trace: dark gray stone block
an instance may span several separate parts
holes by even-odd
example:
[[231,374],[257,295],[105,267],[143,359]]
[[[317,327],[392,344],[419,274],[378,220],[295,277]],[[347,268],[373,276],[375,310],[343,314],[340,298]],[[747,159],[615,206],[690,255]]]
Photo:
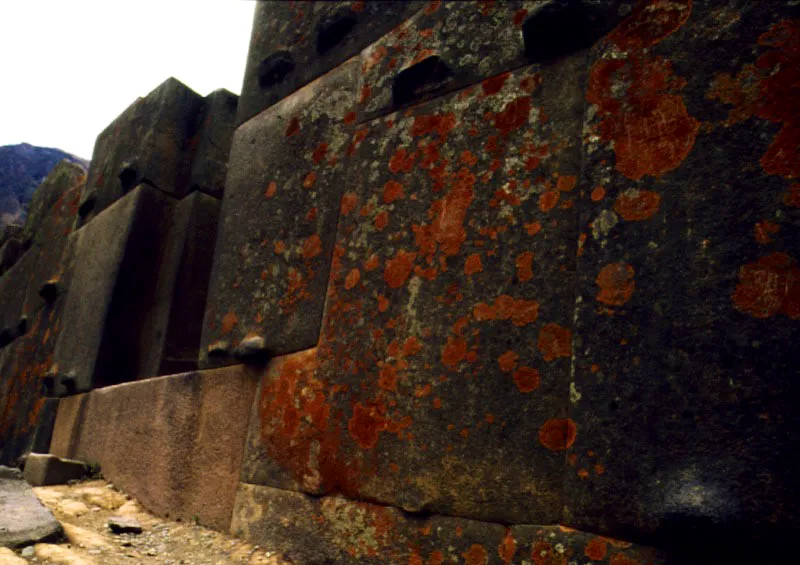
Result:
[[80,225],[84,225],[104,209],[140,184],[146,183],[176,197],[181,197],[189,191],[188,181],[193,151],[192,142],[201,122],[204,102],[201,96],[174,78],[170,78],[146,96],[139,99],[127,109],[97,137],[87,182],[80,204]]
[[259,2],[256,7],[246,70],[236,121],[238,126],[316,78],[337,67],[388,32],[422,7],[425,3],[418,1],[365,1],[307,2],[291,2],[271,1]]
[[[44,223],[52,222],[53,209],[62,208],[68,201],[72,217],[76,214],[80,191],[85,183],[87,174],[84,168],[67,160],[63,160],[56,165],[42,183],[35,190],[29,203],[23,236],[25,243],[35,242],[43,246],[50,244],[52,239],[52,230],[45,229]],[[67,210],[59,210],[61,215],[66,215]],[[73,197],[77,188],[78,198]]]
[[205,107],[199,129],[192,142],[194,149],[189,181],[189,191],[199,190],[220,199],[223,193],[228,160],[235,124],[238,96],[220,88],[205,97]]

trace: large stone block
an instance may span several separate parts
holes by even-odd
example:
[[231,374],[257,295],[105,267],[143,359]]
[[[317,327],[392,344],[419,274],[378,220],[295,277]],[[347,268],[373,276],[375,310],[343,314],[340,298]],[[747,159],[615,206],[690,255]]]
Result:
[[361,53],[360,95],[357,121],[380,115],[484,81],[481,86],[484,93],[490,95],[502,88],[510,70],[534,63],[549,63],[592,45],[619,21],[621,12],[629,10],[634,0],[603,2],[595,0],[556,1],[526,0],[509,0],[501,2],[456,1],[432,2]]
[[67,459],[63,459],[47,453],[29,453],[25,460],[24,476],[26,481],[33,486],[40,486],[64,484],[84,478],[87,474],[88,468],[83,462]]
[[144,358],[139,372],[139,376],[151,376],[191,371],[197,369],[205,304],[216,238],[220,206],[220,200],[199,192],[194,192],[178,203],[175,208],[172,225],[167,236],[158,276],[153,315],[148,318],[152,321],[143,330]]
[[0,303],[0,347],[3,347],[27,331],[28,321],[24,316],[23,306],[28,292],[32,285],[38,257],[36,249],[29,249],[16,263],[15,265],[0,277],[0,295],[2,299]]
[[223,531],[229,528],[238,480],[248,420],[257,380],[248,375],[241,366],[156,378],[104,388],[62,400],[50,450],[54,455],[99,463],[105,477],[156,514],[187,520],[196,517],[200,523]]
[[417,564],[466,563],[472,565],[522,563],[553,564],[605,562],[614,565],[667,563],[666,557],[651,549],[558,526],[506,526],[499,524],[439,515],[416,516],[402,512],[395,508],[354,501],[339,497],[312,497],[299,493],[241,483],[238,490],[231,528],[233,534],[278,552],[297,563],[334,563]]
[[[26,242],[36,241],[39,245],[49,245],[52,234],[50,230],[46,230],[45,224],[52,221],[53,210],[64,206],[68,200],[73,217],[77,215],[78,202],[72,193],[77,190],[79,194],[86,180],[87,175],[84,168],[67,160],[63,160],[56,165],[40,185],[35,190],[28,205],[26,222],[24,228],[23,237]],[[65,211],[59,209],[59,213],[63,215]]]
[[192,142],[201,124],[204,102],[201,96],[174,78],[169,78],[146,96],[137,100],[97,137],[86,186],[80,204],[80,225],[84,225],[103,210],[143,182],[175,196],[182,197],[188,192],[188,181],[193,151]]
[[[306,86],[237,129],[234,138],[221,215],[220,231],[211,279],[201,353],[204,363],[215,362],[207,359],[209,352],[226,354],[267,352],[277,355],[312,347],[317,343],[342,192],[345,188],[348,163],[362,134],[353,134],[348,121],[355,95],[357,60],[351,61]],[[253,341],[253,348],[243,347]]]
[[23,253],[25,248],[20,238],[9,237],[2,243],[0,243],[0,275],[1,275],[13,266]]
[[202,122],[192,142],[194,147],[189,182],[189,190],[199,190],[218,198],[222,197],[227,169],[227,165],[235,124],[238,96],[220,88],[205,97]]
[[313,80],[338,66],[375,41],[422,7],[423,1],[386,1],[368,0],[362,1],[310,2],[304,3],[271,1],[259,2],[256,7],[247,63],[236,120],[239,125]]
[[796,9],[776,2],[684,2],[643,4],[591,54],[584,147],[585,176],[578,204],[581,247],[579,251],[575,347],[570,414],[578,431],[568,457],[566,524],[623,536],[641,536],[690,551],[703,563],[759,557],[762,549],[789,543],[800,525],[797,452],[800,442],[797,340],[800,336],[800,216],[798,212],[798,114],[795,98],[800,30]]
[[141,375],[149,354],[146,328],[154,322],[158,275],[165,237],[170,227],[173,200],[151,186],[141,185],[103,212],[76,234],[75,268],[64,308],[62,325],[70,330],[61,333],[56,344],[53,372],[74,392],[135,379]]
[[266,370],[253,432],[261,452],[243,474],[243,480],[316,493],[337,491],[415,511],[431,511],[493,521],[555,523],[561,515],[564,452],[574,439],[574,426],[567,413],[572,334],[573,286],[578,236],[574,219],[575,187],[579,175],[585,53],[546,67],[534,66],[512,72],[498,92],[487,96],[481,86],[366,124],[343,198],[321,341],[317,351],[287,357]]

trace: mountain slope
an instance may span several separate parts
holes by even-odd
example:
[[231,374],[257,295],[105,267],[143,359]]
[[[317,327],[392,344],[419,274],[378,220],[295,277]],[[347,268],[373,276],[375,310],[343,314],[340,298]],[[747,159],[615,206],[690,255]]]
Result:
[[10,223],[18,223],[24,219],[27,204],[34,191],[49,173],[56,163],[64,159],[77,163],[88,169],[89,162],[85,160],[55,148],[39,147],[25,143],[21,144],[4,146],[0,147],[0,227]]

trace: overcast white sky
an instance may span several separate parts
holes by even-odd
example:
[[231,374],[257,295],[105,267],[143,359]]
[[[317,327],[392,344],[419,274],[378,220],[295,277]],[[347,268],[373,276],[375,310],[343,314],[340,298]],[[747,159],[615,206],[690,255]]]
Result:
[[96,136],[135,99],[146,94],[171,75],[203,95],[221,87],[240,94],[255,3],[251,0],[0,0],[0,145],[22,143],[55,147],[90,160]]

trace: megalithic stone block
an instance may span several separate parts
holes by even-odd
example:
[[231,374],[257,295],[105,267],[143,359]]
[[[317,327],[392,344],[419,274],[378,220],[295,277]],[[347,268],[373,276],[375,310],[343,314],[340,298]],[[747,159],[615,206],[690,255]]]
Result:
[[358,563],[369,564],[400,563],[465,563],[469,564],[530,563],[550,564],[571,563],[594,563],[609,558],[608,563],[619,565],[646,563],[655,565],[669,562],[665,556],[652,549],[559,526],[516,525],[509,527],[500,524],[434,514],[420,515],[407,514],[397,509],[335,496],[319,498],[284,490],[240,483],[230,528],[233,534],[278,552],[285,558],[304,563]]
[[16,225],[7,225],[0,233],[0,275],[12,267],[23,253],[25,249],[23,242],[23,227]]
[[363,51],[360,79],[358,121],[375,117],[484,81],[481,86],[485,94],[490,95],[501,88],[510,70],[534,63],[549,63],[591,46],[616,24],[624,13],[634,4],[634,0],[607,2],[584,0],[543,2],[536,0],[512,0],[501,2],[454,1],[432,2]]
[[210,364],[217,352],[228,354],[227,362],[234,362],[233,355],[282,354],[311,347],[317,343],[342,193],[346,184],[348,162],[364,132],[352,134],[350,123],[358,62],[354,59],[308,85],[236,130],[232,147],[203,333],[201,363]]
[[[88,175],[82,166],[63,159],[57,164],[34,192],[28,207],[27,217],[24,228],[23,237],[26,242],[35,242],[41,245],[51,244],[51,230],[44,231],[44,225],[51,220],[54,207],[62,206],[73,198],[71,194],[76,188],[80,191]],[[73,214],[77,213],[77,202],[70,208],[74,208]],[[59,210],[60,215],[64,215],[64,211]]]
[[206,96],[202,122],[192,142],[194,149],[189,181],[189,190],[199,190],[217,198],[222,197],[227,169],[227,165],[235,123],[238,97],[226,90],[219,89]]
[[397,506],[408,511],[427,511],[501,522],[555,523],[561,516],[564,455],[576,432],[567,412],[572,343],[573,285],[578,237],[574,219],[575,189],[580,171],[583,98],[586,52],[545,67],[533,66],[513,71],[498,91],[488,96],[480,86],[368,123],[348,176],[342,207],[321,339],[315,353],[299,353],[277,362],[265,372],[249,448],[242,480],[313,493],[335,492]]
[[328,72],[352,57],[425,5],[421,1],[384,1],[369,0],[363,1],[311,2],[306,3],[269,1],[256,4],[251,40],[236,121],[238,126],[316,78]]
[[789,547],[800,524],[798,382],[797,342],[800,337],[800,250],[797,179],[800,170],[795,89],[800,35],[796,9],[779,3],[683,2],[643,4],[591,53],[584,147],[585,177],[578,206],[581,236],[571,416],[578,432],[569,452],[565,504],[567,525],[620,535],[646,536],[687,552],[674,562],[762,561],[761,548]]
[[170,227],[173,199],[147,185],[141,185],[103,212],[77,233],[75,268],[64,308],[62,326],[70,329],[59,335],[54,356],[54,373],[71,381],[72,391],[79,392],[92,388],[135,379],[139,375],[150,344],[142,342],[143,328],[152,323],[160,259],[166,233]]
[[177,197],[181,197],[188,192],[188,180],[193,148],[191,142],[200,126],[204,102],[201,96],[176,79],[169,78],[146,96],[137,100],[99,135],[96,142],[86,185],[80,205],[80,225],[84,225],[108,206],[143,182]]
[[27,294],[31,286],[38,257],[35,249],[30,249],[17,261],[15,265],[0,277],[0,322],[0,348],[27,332],[28,320],[24,315],[23,306]]
[[146,357],[139,372],[143,377],[192,371],[197,368],[204,312],[215,243],[220,206],[220,200],[196,191],[176,204],[172,226],[168,235],[159,271],[153,322],[145,331],[142,342],[147,344],[144,349]]

